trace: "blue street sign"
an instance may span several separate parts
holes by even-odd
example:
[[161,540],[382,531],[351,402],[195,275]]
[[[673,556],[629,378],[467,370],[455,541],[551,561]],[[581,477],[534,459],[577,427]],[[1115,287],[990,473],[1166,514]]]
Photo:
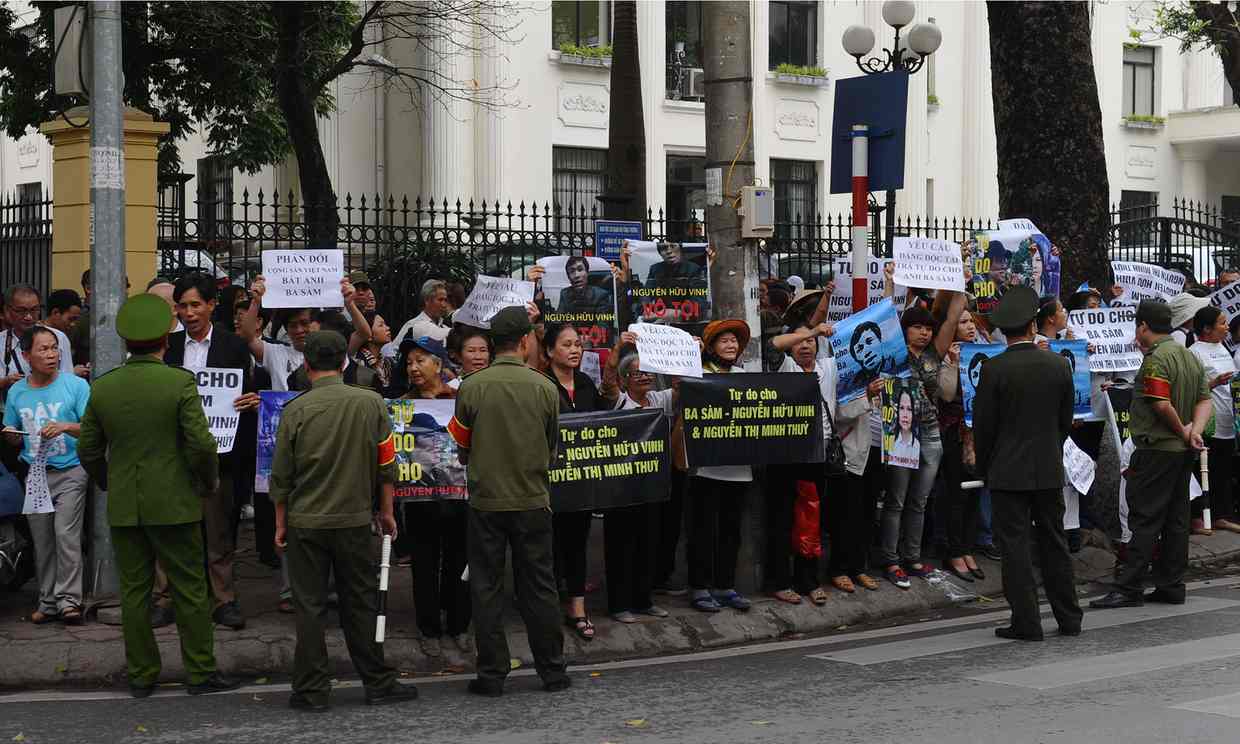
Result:
[[641,221],[595,220],[595,256],[609,261],[619,260],[623,241],[628,240],[643,240],[643,229]]
[[903,188],[906,120],[909,75],[906,71],[877,74],[868,74],[836,81],[831,148],[830,193],[850,193],[852,189],[852,149],[851,126],[867,124],[870,132],[868,143],[868,186],[871,191]]

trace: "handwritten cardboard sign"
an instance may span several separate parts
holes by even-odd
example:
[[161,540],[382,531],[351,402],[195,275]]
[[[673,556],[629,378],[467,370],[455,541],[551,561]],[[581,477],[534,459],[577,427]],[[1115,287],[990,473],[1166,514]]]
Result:
[[261,252],[262,270],[266,285],[266,292],[261,301],[264,308],[344,307],[340,284],[343,274],[343,251],[339,249],[305,249],[301,250],[269,250]]

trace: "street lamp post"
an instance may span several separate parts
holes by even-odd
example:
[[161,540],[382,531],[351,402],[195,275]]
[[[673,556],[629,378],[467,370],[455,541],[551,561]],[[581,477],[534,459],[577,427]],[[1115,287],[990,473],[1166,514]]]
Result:
[[[912,74],[921,69],[927,58],[939,48],[942,38],[941,30],[932,22],[918,23],[909,28],[903,38],[901,33],[915,18],[915,4],[910,0],[887,0],[882,7],[882,19],[894,29],[894,40],[889,48],[883,48],[879,55],[869,56],[875,47],[875,32],[865,25],[851,25],[843,32],[842,43],[845,51],[852,56],[863,73],[876,74],[901,70]],[[886,192],[887,219],[886,242],[889,250],[894,240],[895,190],[890,188]],[[854,194],[854,202],[864,203],[864,195],[860,200]],[[860,274],[854,273],[854,278],[865,275],[863,269]],[[858,270],[854,256],[854,272]],[[868,223],[868,214],[861,217]]]

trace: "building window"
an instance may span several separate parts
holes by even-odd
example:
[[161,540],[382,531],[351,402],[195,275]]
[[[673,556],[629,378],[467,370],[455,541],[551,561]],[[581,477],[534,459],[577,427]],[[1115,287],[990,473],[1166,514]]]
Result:
[[814,222],[817,215],[817,169],[816,162],[772,159],[770,165],[771,180],[774,190],[775,220],[776,224],[804,224]]
[[40,219],[41,207],[43,200],[43,189],[41,181],[18,184],[17,191],[17,196],[19,208],[18,217],[18,222],[33,232]]
[[667,197],[664,232],[668,240],[682,241],[694,236],[701,236],[705,215],[705,157],[697,156],[667,155],[666,189]]
[[785,63],[800,66],[817,66],[817,3],[786,0],[772,0],[769,4],[769,66],[772,70]]
[[1126,47],[1124,51],[1123,64],[1123,113],[1125,117],[1134,116],[1153,116],[1155,112],[1155,49],[1151,47],[1140,47],[1130,48]]
[[[1122,190],[1119,213],[1121,226],[1119,231],[1120,247],[1132,249],[1137,248],[1156,248],[1159,241],[1159,227],[1152,218],[1158,217],[1158,192],[1127,190]],[[1154,256],[1143,253],[1121,256],[1125,260],[1149,260]]]
[[553,191],[554,207],[557,211],[556,230],[570,232],[587,232],[592,230],[592,222],[597,210],[597,197],[605,192],[607,173],[607,150],[561,147],[553,147]]
[[593,47],[604,46],[610,43],[610,3],[605,0],[555,0],[552,4],[552,45],[556,50],[566,45],[584,47]]
[[233,195],[233,172],[229,163],[221,156],[214,155],[197,160],[197,204],[198,236],[199,240],[208,240],[229,237],[229,224],[232,217]]
[[703,54],[702,3],[696,1],[686,2],[673,0],[665,3],[667,70],[667,98],[676,100],[704,101],[703,78]]

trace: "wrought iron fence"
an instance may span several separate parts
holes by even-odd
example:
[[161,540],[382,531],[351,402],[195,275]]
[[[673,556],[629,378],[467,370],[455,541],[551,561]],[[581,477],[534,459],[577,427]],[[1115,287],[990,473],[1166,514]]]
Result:
[[52,233],[52,197],[40,189],[37,194],[25,191],[9,197],[0,197],[0,287],[6,287],[19,282],[33,284],[46,299],[51,279]]
[[1109,253],[1113,259],[1147,262],[1182,271],[1193,282],[1210,285],[1222,270],[1240,266],[1240,220],[1224,214],[1216,206],[1177,198],[1171,202],[1171,216],[1159,216],[1159,205],[1155,203],[1128,208],[1113,207]]

